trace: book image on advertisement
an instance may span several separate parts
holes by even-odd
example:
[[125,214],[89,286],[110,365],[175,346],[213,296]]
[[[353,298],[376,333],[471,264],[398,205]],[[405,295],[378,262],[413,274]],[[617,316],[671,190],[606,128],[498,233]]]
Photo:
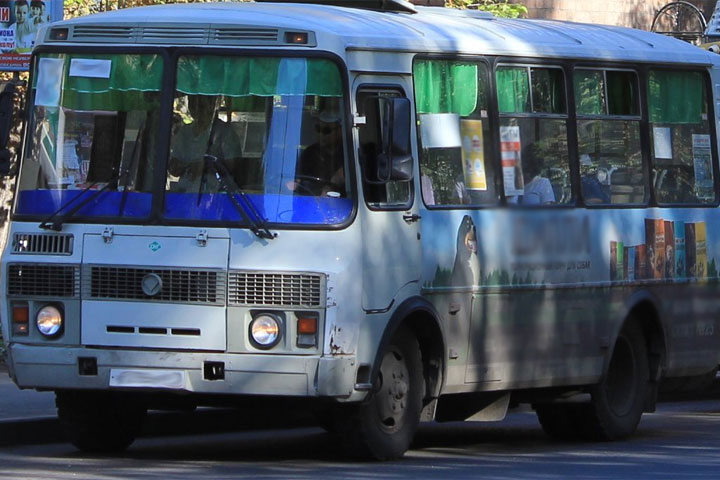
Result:
[[617,262],[616,260],[617,256],[618,244],[614,241],[610,241],[610,258],[609,256],[610,263],[610,280],[613,281],[617,278]]
[[623,242],[617,242],[617,255],[615,259],[616,263],[616,275],[614,279],[619,281],[623,280],[624,276],[624,247]]
[[695,278],[699,279],[703,279],[707,278],[707,261],[706,222],[697,222],[695,225],[695,239],[696,247],[695,252],[696,256],[695,271]]
[[685,225],[683,221],[675,221],[674,224],[675,252],[675,278],[682,278],[686,277],[685,229]]
[[646,253],[647,257],[646,264],[647,271],[646,278],[651,279],[660,279],[664,278],[665,268],[665,237],[664,228],[665,224],[662,219],[645,219],[646,247]]
[[635,247],[635,266],[634,271],[635,275],[635,279],[645,279],[647,272],[647,261],[646,244],[641,244],[636,246]]
[[636,280],[635,279],[636,252],[636,246],[631,246],[626,248],[625,263],[627,264],[626,275],[627,280],[632,281]]
[[664,221],[665,245],[665,260],[664,277],[667,279],[671,279],[675,277],[675,252],[674,229],[674,225],[672,221]]
[[686,276],[690,278],[694,278],[696,274],[696,249],[695,224],[691,223],[685,223],[685,249],[686,271]]

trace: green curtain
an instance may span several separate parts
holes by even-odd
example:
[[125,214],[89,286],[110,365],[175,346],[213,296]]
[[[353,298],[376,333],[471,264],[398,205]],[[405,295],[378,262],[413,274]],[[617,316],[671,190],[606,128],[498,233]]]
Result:
[[531,112],[529,89],[529,76],[526,67],[499,67],[496,72],[497,91],[499,110],[502,113],[514,113]]
[[414,84],[417,108],[418,113],[455,113],[461,116],[468,116],[476,110],[478,99],[478,64],[464,63],[440,60],[420,60],[415,62],[414,69]]
[[[221,95],[234,97],[288,95],[342,96],[342,85],[339,70],[333,62],[325,59],[290,59],[262,57],[183,56],[178,59],[176,90],[186,94]],[[298,85],[305,86],[298,91]]]
[[[63,107],[79,110],[103,110],[116,111],[151,110],[159,107],[159,94],[162,82],[163,60],[157,55],[75,54],[65,56],[63,88],[61,103]],[[70,67],[72,59],[110,60],[111,66],[109,78],[94,78],[70,76]]]
[[702,75],[697,72],[684,72],[656,70],[650,72],[649,81],[649,112],[650,122],[672,124],[698,124],[703,122],[702,115],[706,110],[705,105],[705,89]]
[[602,71],[592,70],[576,70],[574,73],[574,90],[576,109],[577,115],[605,115],[606,113],[604,98],[604,77]]
[[610,115],[639,115],[639,111],[636,74],[634,72],[622,71],[607,71],[608,101],[608,109]]

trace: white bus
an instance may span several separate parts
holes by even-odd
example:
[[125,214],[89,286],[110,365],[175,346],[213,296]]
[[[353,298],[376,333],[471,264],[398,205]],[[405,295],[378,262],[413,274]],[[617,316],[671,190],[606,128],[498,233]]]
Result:
[[406,451],[420,420],[502,419],[511,405],[532,404],[546,433],[559,438],[620,439],[634,433],[643,412],[653,410],[661,385],[690,383],[715,371],[720,359],[717,256],[720,252],[717,121],[720,87],[719,56],[670,38],[625,28],[546,21],[500,19],[481,12],[415,7],[401,1],[337,2],[339,4],[247,3],[172,5],[123,10],[60,22],[40,31],[33,55],[24,146],[2,269],[2,325],[11,376],[19,387],[56,391],[59,418],[74,445],[88,451],[118,451],[133,442],[148,407],[283,399],[321,411],[321,423],[338,435],[349,454],[379,459],[397,458]]

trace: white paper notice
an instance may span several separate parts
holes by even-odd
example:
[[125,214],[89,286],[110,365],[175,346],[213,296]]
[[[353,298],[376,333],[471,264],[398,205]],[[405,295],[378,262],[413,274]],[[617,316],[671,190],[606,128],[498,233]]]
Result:
[[75,58],[71,60],[69,72],[69,76],[74,77],[99,78],[109,78],[110,76],[112,63],[111,60],[85,59]]
[[654,127],[653,130],[654,148],[655,158],[660,159],[672,159],[672,144],[671,127]]
[[38,76],[35,100],[35,105],[49,107],[57,107],[60,103],[64,61],[63,59],[51,58],[40,58],[38,61]]

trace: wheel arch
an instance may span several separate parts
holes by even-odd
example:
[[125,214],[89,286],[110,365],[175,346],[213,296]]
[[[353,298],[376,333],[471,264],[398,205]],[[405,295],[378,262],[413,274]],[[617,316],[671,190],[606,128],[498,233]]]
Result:
[[652,382],[659,382],[666,366],[667,356],[667,349],[666,332],[662,321],[661,310],[655,297],[646,292],[640,292],[632,297],[628,303],[628,308],[623,322],[621,328],[628,322],[635,322],[640,326],[646,341],[649,356],[650,366],[650,377]]
[[425,387],[424,404],[428,403],[439,396],[445,377],[445,335],[437,312],[430,302],[418,295],[407,299],[396,308],[387,324],[377,348],[371,370],[371,378],[373,383],[377,377],[383,353],[390,342],[399,329],[406,328],[414,334],[419,344],[423,366],[423,376],[426,383]]

